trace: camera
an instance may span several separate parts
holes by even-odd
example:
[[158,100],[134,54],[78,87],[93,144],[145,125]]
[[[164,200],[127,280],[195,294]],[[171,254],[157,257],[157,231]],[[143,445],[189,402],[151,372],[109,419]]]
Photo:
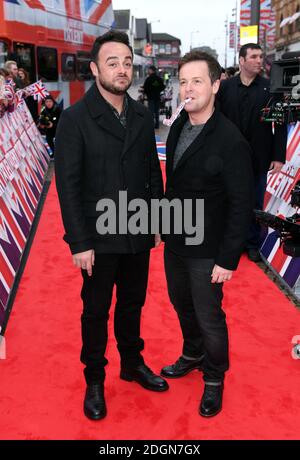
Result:
[[[275,216],[265,211],[255,210],[254,212],[257,220],[261,225],[273,228],[277,233],[278,238],[283,246],[283,253],[292,257],[300,257],[300,214],[296,213],[289,217]],[[291,191],[291,206],[298,209],[300,206],[300,179]]]
[[271,68],[270,81],[270,92],[272,96],[269,105],[262,110],[261,121],[274,122],[278,124],[291,123],[295,123],[300,120],[300,52],[291,52],[283,54],[282,60],[274,61]]
[[38,124],[44,127],[49,127],[51,122],[50,121],[49,117],[43,114],[42,113],[39,117],[38,122]]

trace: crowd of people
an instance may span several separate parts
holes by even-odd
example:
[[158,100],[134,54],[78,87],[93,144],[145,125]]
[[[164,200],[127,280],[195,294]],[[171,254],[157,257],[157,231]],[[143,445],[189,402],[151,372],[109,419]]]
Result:
[[3,116],[6,111],[11,112],[15,109],[16,100],[12,94],[15,93],[19,90],[22,90],[25,94],[25,102],[38,128],[45,138],[51,150],[50,156],[54,158],[54,142],[57,126],[61,112],[61,109],[55,100],[51,95],[47,95],[43,101],[39,111],[38,103],[31,94],[26,94],[26,89],[31,83],[28,72],[25,69],[18,66],[16,61],[9,60],[5,62],[4,68],[0,68],[0,117]]

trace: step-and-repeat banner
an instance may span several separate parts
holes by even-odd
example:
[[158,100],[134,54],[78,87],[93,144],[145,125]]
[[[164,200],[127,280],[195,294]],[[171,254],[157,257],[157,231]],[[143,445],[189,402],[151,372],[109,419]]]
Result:
[[[265,211],[274,215],[278,215],[288,217],[295,214],[296,210],[290,206],[290,194],[297,181],[300,180],[300,122],[295,125],[289,126],[287,149],[286,162],[281,172],[275,175],[268,177],[268,182],[265,200]],[[261,250],[268,262],[278,274],[290,287],[297,297],[300,297],[300,257],[293,258],[284,254],[275,230],[269,229],[265,240],[263,243]]]
[[37,128],[25,103],[19,105],[12,113],[6,112],[0,119],[0,333],[6,314],[9,297],[15,277],[20,265],[23,251],[28,238],[44,183],[44,176],[48,167],[49,155],[44,145],[42,137]]

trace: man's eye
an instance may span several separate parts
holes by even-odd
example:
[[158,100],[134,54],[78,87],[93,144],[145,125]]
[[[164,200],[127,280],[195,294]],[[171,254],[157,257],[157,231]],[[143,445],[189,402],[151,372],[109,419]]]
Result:
[[182,81],[180,81],[180,86],[182,86],[187,82]]
[[132,67],[132,63],[130,62],[128,63],[127,63],[124,65],[128,68],[131,68]]
[[115,67],[118,65],[115,63],[110,63],[109,66],[111,67]]

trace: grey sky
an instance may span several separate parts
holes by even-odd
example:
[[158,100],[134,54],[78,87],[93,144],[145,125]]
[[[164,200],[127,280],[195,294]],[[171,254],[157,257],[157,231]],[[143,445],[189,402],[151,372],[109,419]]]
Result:
[[[225,29],[224,25],[227,13],[229,20],[233,20],[232,15],[232,10],[236,5],[236,0],[129,0],[112,0],[114,9],[130,9],[132,14],[138,18],[146,17],[148,22],[160,19],[160,22],[152,22],[152,32],[165,32],[180,38],[182,42],[182,51],[183,53],[189,50],[191,42],[194,47],[198,45],[207,45],[218,50],[220,64],[224,65],[225,47]],[[232,65],[233,61],[233,53],[229,50],[227,65]]]

